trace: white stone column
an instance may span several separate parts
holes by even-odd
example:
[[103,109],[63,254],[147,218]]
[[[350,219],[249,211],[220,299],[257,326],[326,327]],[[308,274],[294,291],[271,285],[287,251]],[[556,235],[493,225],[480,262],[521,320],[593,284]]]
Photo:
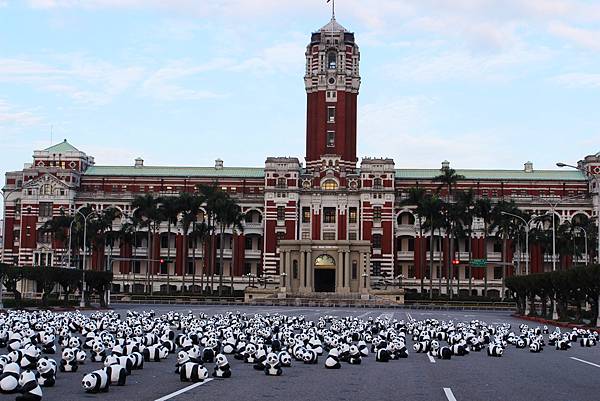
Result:
[[341,292],[344,285],[343,278],[344,280],[344,272],[343,274],[344,266],[344,254],[342,250],[338,250],[338,255],[336,267],[336,292]]
[[307,273],[306,271],[307,280],[306,291],[310,292],[314,292],[314,268],[313,264],[312,251],[308,251],[306,256],[307,260],[307,264],[306,262],[307,268]]
[[350,284],[351,266],[350,253],[351,252],[347,251],[344,253],[345,263],[345,273],[343,286],[346,290],[350,291]]
[[286,274],[283,279],[283,287],[288,287],[288,283],[290,283],[291,277],[291,252],[287,250],[286,254],[285,263],[285,269],[282,271]]
[[306,259],[306,255],[305,251],[301,251],[300,253],[299,280],[300,280],[298,293],[299,292],[301,293],[306,292],[306,288],[304,284],[305,282],[305,271]]

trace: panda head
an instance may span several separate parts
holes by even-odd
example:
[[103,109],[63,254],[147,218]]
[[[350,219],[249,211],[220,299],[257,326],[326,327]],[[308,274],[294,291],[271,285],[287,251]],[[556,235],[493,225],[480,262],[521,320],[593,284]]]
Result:
[[279,359],[276,353],[269,353],[266,358],[266,363],[270,365],[274,365],[278,363]]
[[48,372],[51,368],[51,366],[49,360],[45,358],[41,358],[37,361],[36,366],[36,370],[37,368],[38,372],[43,373]]
[[101,352],[105,351],[105,347],[103,343],[102,342],[98,340],[94,340],[94,341],[92,345],[92,350],[97,353],[101,353]]
[[185,351],[180,351],[177,355],[177,364],[182,364],[188,361],[189,361],[190,357],[188,353]]
[[116,364],[120,363],[119,362],[116,356],[110,355],[111,356],[107,356],[104,361],[104,366],[107,367]]
[[70,348],[80,348],[81,344],[81,342],[79,338],[75,337],[71,337],[69,340],[68,344]]
[[96,376],[91,374],[89,374],[85,375],[82,380],[82,386],[85,390],[89,390],[93,389],[96,385],[97,380]]
[[75,359],[75,353],[74,349],[70,348],[65,348],[62,353],[62,358],[67,361],[71,361],[71,360]]
[[228,362],[228,361],[225,355],[221,354],[218,354],[216,357],[216,365],[221,367],[226,365]]
[[279,359],[280,363],[284,366],[291,366],[292,359],[290,354],[288,352],[284,351],[279,354]]
[[339,355],[339,350],[337,348],[333,348],[329,351],[329,355],[334,357],[338,357]]
[[37,382],[35,374],[32,370],[27,369],[21,372],[19,378],[19,385],[22,386],[32,381],[36,381]]

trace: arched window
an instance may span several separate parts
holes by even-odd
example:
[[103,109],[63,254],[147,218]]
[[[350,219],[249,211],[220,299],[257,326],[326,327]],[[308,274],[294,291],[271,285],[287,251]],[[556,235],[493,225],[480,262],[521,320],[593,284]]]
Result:
[[333,257],[327,254],[323,254],[323,255],[318,256],[315,261],[315,266],[324,267],[334,267],[335,265],[335,261]]
[[330,179],[323,182],[322,187],[323,190],[336,190],[338,189],[338,185],[336,181],[331,179]]
[[337,53],[334,51],[330,51],[328,54],[327,60],[328,62],[328,69],[335,69],[337,65]]

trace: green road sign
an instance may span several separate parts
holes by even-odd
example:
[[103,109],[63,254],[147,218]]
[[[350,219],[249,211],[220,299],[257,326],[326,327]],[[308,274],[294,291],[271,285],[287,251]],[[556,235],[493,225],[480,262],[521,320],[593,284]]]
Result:
[[474,267],[486,267],[487,265],[487,259],[471,259],[470,264]]

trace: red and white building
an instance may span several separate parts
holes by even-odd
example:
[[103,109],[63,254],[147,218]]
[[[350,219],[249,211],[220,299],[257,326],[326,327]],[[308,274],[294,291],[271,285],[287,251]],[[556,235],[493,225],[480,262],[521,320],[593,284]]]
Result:
[[[419,291],[422,277],[429,277],[429,232],[422,234],[412,206],[402,206],[409,188],[418,186],[434,193],[440,184],[432,181],[441,169],[397,169],[390,158],[357,158],[357,104],[360,85],[360,53],[354,35],[332,19],[327,25],[312,34],[306,52],[305,86],[307,94],[306,150],[304,159],[268,156],[264,168],[228,167],[219,159],[210,167],[173,167],[145,165],[143,159],[137,159],[129,166],[98,166],[92,157],[65,141],[34,153],[32,162],[19,171],[8,172],[4,189],[4,230],[3,261],[24,266],[40,265],[67,266],[65,245],[37,231],[43,223],[62,212],[70,214],[87,205],[96,210],[118,207],[125,217],[114,222],[114,231],[132,214],[131,202],[136,196],[147,193],[163,196],[195,190],[196,185],[216,183],[237,200],[246,214],[245,229],[240,233],[228,231],[223,246],[225,283],[240,289],[249,283],[248,273],[261,277],[272,277],[271,283],[290,293],[308,293],[319,291],[349,293],[367,293],[376,276],[403,277],[403,287]],[[529,161],[519,170],[455,170],[466,178],[458,183],[457,189],[473,189],[477,197],[487,197],[493,201],[513,199],[523,209],[540,214],[546,213],[554,203],[561,222],[584,216],[596,218],[600,200],[590,177],[600,177],[600,154],[584,157],[579,163],[591,176],[577,170],[536,170]],[[186,253],[180,227],[175,227],[169,238],[166,223],[153,241],[153,259],[170,256],[168,276],[153,263],[148,268],[148,234],[141,230],[134,246],[117,243],[88,255],[90,269],[105,269],[109,264],[115,273],[115,291],[127,291],[145,286],[148,269],[154,270],[154,290],[164,289],[167,282],[179,289],[183,285],[205,285],[214,272],[208,270],[201,244],[191,243]],[[501,261],[501,250],[491,240],[484,243],[482,222],[475,220],[473,239],[458,241],[456,258],[467,260],[470,249],[474,258],[488,257],[488,268],[473,270],[473,291],[481,294],[485,274],[490,291],[500,291],[502,270],[493,264]],[[448,241],[445,237],[434,251],[433,279],[445,278],[448,255]],[[552,258],[533,245],[529,255],[520,254],[521,261],[529,257],[531,273],[550,269]],[[467,269],[462,265],[453,273],[458,280],[466,280]],[[511,244],[508,262],[516,256],[516,247]],[[184,266],[185,254],[190,262]]]

